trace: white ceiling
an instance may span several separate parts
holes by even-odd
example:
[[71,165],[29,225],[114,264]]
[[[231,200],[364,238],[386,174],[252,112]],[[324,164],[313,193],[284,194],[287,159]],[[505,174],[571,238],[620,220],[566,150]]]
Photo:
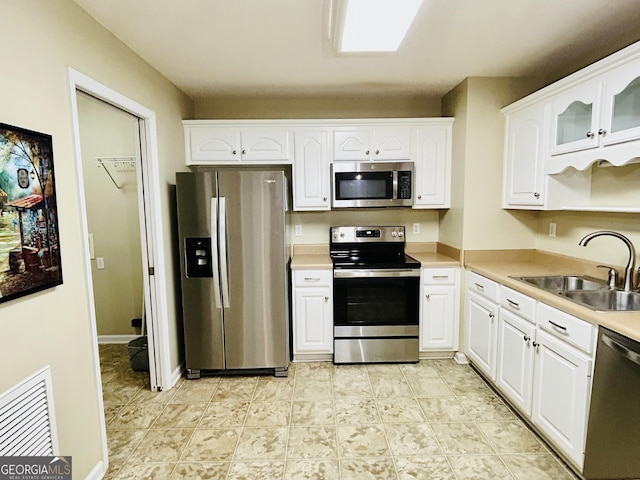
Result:
[[101,24],[193,99],[225,95],[316,95],[365,93],[376,94],[413,94],[442,96],[467,76],[556,76],[577,63],[594,60],[640,38],[640,0],[426,0],[402,46],[396,54],[360,56],[340,56],[331,50],[327,37],[327,0],[73,0]]

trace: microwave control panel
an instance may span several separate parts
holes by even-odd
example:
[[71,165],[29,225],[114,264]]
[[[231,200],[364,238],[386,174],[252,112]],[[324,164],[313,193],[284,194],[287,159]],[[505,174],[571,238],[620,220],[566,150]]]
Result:
[[412,199],[412,192],[411,171],[398,171],[398,199]]

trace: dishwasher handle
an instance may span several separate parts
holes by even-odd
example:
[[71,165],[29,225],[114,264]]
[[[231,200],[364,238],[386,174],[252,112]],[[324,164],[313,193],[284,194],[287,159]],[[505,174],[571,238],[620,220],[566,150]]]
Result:
[[635,364],[640,365],[640,354],[628,348],[627,346],[623,345],[606,334],[602,333],[601,339],[603,343]]

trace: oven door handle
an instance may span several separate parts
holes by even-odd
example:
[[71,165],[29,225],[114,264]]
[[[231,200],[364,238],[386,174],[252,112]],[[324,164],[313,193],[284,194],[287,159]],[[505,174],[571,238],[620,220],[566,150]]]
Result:
[[383,269],[379,270],[359,269],[353,269],[335,270],[334,268],[334,278],[387,278],[410,277],[420,277],[420,269]]

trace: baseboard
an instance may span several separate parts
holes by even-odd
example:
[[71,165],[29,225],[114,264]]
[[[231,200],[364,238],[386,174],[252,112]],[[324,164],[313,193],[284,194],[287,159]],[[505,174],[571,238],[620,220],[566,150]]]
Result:
[[98,344],[125,344],[139,337],[139,335],[98,335]]
[[294,354],[293,362],[307,362],[328,361],[333,361],[333,354],[319,353],[311,354]]
[[454,361],[455,360],[457,364],[462,364],[460,365],[468,364],[470,363],[466,355],[462,352],[457,352],[454,357]]
[[184,363],[181,363],[172,373],[170,379],[171,384],[169,388],[168,389],[172,388],[179,382],[183,375],[184,369]]
[[101,459],[85,478],[85,480],[99,480],[103,479],[106,473],[107,468],[104,462]]
[[420,351],[419,354],[419,359],[422,360],[450,359],[454,357],[455,352],[451,351]]

